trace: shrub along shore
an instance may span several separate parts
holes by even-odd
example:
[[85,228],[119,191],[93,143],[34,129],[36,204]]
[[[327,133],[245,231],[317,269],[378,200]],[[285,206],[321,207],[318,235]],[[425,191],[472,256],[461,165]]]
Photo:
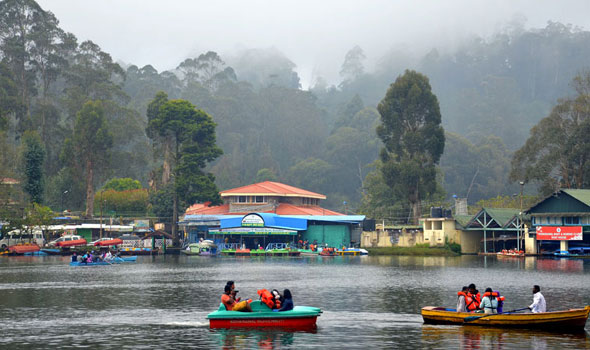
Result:
[[413,247],[392,247],[370,248],[365,248],[369,251],[369,255],[387,255],[410,256],[457,256],[461,255],[460,250],[460,246],[454,244],[446,245],[443,247],[431,247],[427,244],[419,244]]

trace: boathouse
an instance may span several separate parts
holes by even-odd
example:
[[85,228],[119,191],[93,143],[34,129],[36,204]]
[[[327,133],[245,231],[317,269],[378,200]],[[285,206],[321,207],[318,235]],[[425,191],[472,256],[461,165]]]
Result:
[[528,233],[527,244],[527,253],[538,254],[544,252],[559,250],[568,250],[577,247],[590,247],[590,189],[561,189],[537,203],[525,212],[531,217],[531,228]]
[[222,243],[238,243],[250,249],[266,246],[270,243],[286,243],[297,244],[300,240],[335,247],[357,245],[360,241],[361,225],[365,217],[361,215],[346,215],[320,207],[320,201],[326,199],[325,195],[276,182],[267,181],[220,192],[224,204],[212,207],[207,203],[194,205],[188,208],[184,216],[179,224],[184,231],[189,242],[197,242],[200,238],[213,240]]

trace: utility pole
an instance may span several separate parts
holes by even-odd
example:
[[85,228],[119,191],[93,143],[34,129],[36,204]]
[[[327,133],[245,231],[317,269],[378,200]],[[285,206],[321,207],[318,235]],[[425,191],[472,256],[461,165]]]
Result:
[[520,187],[520,202],[519,221],[518,237],[517,246],[517,250],[520,250],[521,242],[520,240],[523,234],[522,229],[522,224],[523,220],[522,220],[523,200],[523,193],[524,181],[519,181]]
[[103,198],[102,200],[103,191],[101,191],[100,194],[100,234],[99,238],[102,239],[103,235],[103,225],[102,227],[103,221]]

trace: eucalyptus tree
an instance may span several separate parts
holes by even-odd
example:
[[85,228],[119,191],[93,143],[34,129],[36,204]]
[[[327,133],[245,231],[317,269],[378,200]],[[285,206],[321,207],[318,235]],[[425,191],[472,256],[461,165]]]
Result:
[[96,169],[108,166],[110,159],[110,153],[113,143],[113,136],[108,126],[102,102],[98,101],[87,101],[77,114],[72,137],[66,140],[64,147],[64,151],[63,158],[68,160],[70,164],[76,168],[80,173],[84,173],[86,188],[86,217],[92,217],[94,209],[94,197],[95,175]]
[[572,83],[576,93],[575,97],[560,100],[558,104],[554,106],[550,114],[531,129],[530,136],[522,147],[514,153],[510,178],[514,181],[534,182],[540,185],[540,189],[543,194],[549,194],[561,187],[568,188],[590,188],[590,140],[588,136],[590,132],[590,72],[585,72],[575,77]]
[[415,71],[406,70],[390,87],[377,108],[381,116],[381,123],[377,128],[377,134],[384,144],[381,154],[383,178],[388,186],[404,200],[408,201],[412,209],[413,222],[417,224],[421,214],[421,200],[436,192],[437,187],[436,178],[436,167],[443,152],[445,141],[444,131],[441,125],[441,116],[437,97],[432,93],[430,84],[427,77]]

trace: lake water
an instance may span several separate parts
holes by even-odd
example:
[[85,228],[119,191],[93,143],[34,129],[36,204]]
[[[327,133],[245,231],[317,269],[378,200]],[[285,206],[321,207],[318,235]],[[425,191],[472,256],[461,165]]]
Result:
[[[532,302],[531,285],[540,284],[550,311],[590,305],[590,260],[515,259],[498,260],[494,257],[349,257],[251,258],[180,256],[153,257],[139,257],[135,264],[88,267],[69,267],[67,257],[0,257],[0,348],[25,349],[62,348],[163,349],[197,348],[204,349],[229,349],[384,348],[417,349],[470,348],[491,349],[542,348],[590,348],[590,333],[574,335],[468,327],[423,325],[420,310],[422,306],[432,305],[452,307],[456,306],[456,292],[461,286],[476,282],[480,292],[489,286],[500,290],[507,298],[505,310],[525,307]],[[226,280],[235,280],[241,297],[255,298],[257,288],[290,288],[296,304],[321,307],[325,312],[318,318],[318,329],[315,333],[275,331],[222,331],[209,329],[206,315],[217,307]]]

